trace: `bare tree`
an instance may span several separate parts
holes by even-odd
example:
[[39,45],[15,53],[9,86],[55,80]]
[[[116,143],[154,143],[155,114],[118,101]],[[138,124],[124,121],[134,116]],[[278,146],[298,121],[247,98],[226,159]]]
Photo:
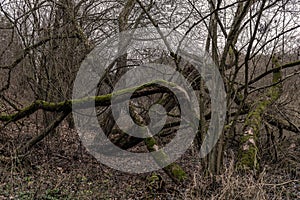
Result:
[[[94,47],[112,34],[140,27],[153,26],[161,33],[160,29],[165,27],[183,33],[179,41],[183,41],[187,37],[197,39],[200,49],[204,49],[209,53],[222,75],[227,94],[227,107],[226,124],[217,145],[202,164],[207,173],[217,174],[221,172],[225,154],[229,147],[233,145],[238,160],[237,169],[259,169],[260,138],[271,133],[281,136],[284,131],[299,133],[299,100],[297,91],[299,83],[299,58],[294,52],[299,52],[299,8],[291,1],[286,0],[258,1],[225,1],[219,0],[197,1],[150,1],[130,0],[124,2],[88,0],[78,1],[67,0],[51,1],[28,0],[23,2],[5,1],[0,4],[4,27],[0,30],[11,29],[20,42],[22,49],[12,62],[7,63],[2,56],[9,52],[5,46],[1,47],[1,71],[4,82],[0,87],[1,97],[13,110],[0,115],[0,120],[9,123],[17,121],[42,109],[45,113],[45,129],[39,137],[32,140],[20,149],[28,149],[47,135],[71,112],[71,106],[74,102],[71,98],[72,85],[81,62]],[[199,133],[197,137],[198,148],[206,135],[205,131],[211,119],[210,103],[207,99],[208,91],[202,79],[193,65],[184,63],[176,52],[172,52],[165,42],[168,52],[159,52],[160,56],[156,56],[153,49],[144,54],[140,52],[122,55],[115,63],[111,63],[107,76],[100,81],[97,95],[108,97],[113,90],[115,83],[132,67],[139,67],[148,59],[156,62],[169,63],[186,77],[199,96],[200,108],[203,112],[199,117]],[[176,109],[176,102],[172,96],[150,84],[148,88],[143,87],[135,94],[136,98],[131,105],[131,113],[140,124],[147,124],[147,114],[151,103],[161,100],[169,115]],[[30,91],[34,93],[34,98],[28,98],[33,102],[30,106],[23,108],[7,101],[8,97],[5,91],[10,87],[12,69],[19,67],[21,63],[25,63],[24,74],[30,87]],[[118,145],[126,149],[148,141],[129,137],[116,128],[108,101],[97,102],[100,123],[106,134]],[[174,135],[178,126],[177,121],[172,121],[170,129],[164,129],[160,135]],[[158,138],[153,137],[156,143],[160,143]]]

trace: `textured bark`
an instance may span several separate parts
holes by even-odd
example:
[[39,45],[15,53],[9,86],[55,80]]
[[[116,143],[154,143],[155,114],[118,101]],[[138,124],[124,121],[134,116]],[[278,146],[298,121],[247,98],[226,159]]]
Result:
[[[98,106],[109,106],[111,102],[112,96],[121,96],[125,94],[134,92],[131,98],[136,98],[152,94],[161,93],[169,93],[170,91],[166,88],[159,85],[159,83],[166,84],[170,85],[171,87],[176,85],[162,80],[158,80],[156,81],[150,82],[137,87],[129,88],[112,93],[104,95],[87,97],[80,99],[76,99],[59,102],[57,103],[40,100],[35,101],[30,105],[22,109],[16,113],[8,115],[0,115],[0,121],[9,122],[13,122],[21,119],[30,115],[34,113],[38,110],[41,110],[53,112],[60,112],[72,109],[83,109],[88,108],[95,105]],[[121,98],[117,98],[121,101],[124,100]]]
[[274,66],[273,77],[272,81],[274,84],[269,90],[267,94],[267,99],[258,102],[255,107],[248,115],[246,119],[245,126],[246,131],[242,137],[240,142],[241,146],[239,152],[237,167],[239,169],[259,169],[258,151],[257,142],[260,136],[260,132],[262,124],[262,120],[264,113],[268,107],[276,101],[280,96],[282,92],[282,85],[280,81],[282,77],[281,72],[281,68],[277,58],[273,57],[272,61]]
[[[144,139],[145,145],[146,143],[147,148],[150,152],[157,151],[158,155],[153,157],[158,165],[160,166],[164,166],[165,164],[164,165],[165,160],[169,160],[169,156],[163,151],[159,150],[159,146],[158,142],[153,136],[153,135],[150,130],[146,127],[144,128],[148,130],[147,131],[148,137]],[[162,169],[166,172],[165,173],[176,183],[179,184],[186,178],[186,174],[184,170],[179,165],[175,163],[172,163]],[[145,121],[135,110],[133,105],[131,103],[130,108],[131,115],[136,123],[140,126],[145,126]]]
[[[124,74],[128,71],[127,62],[127,56],[128,58],[127,52],[125,52],[117,58],[116,64],[116,68],[117,70],[116,75],[114,78],[110,77],[105,77],[107,82],[103,84],[108,84],[108,92],[112,92],[114,86]],[[135,5],[135,0],[127,0],[125,4],[118,17],[118,21],[119,31],[120,33],[129,29],[128,24],[129,17]],[[113,115],[111,107],[110,107],[101,115],[100,120],[100,124],[106,124],[102,128],[105,134],[108,135],[111,133],[116,123]],[[125,48],[127,44],[126,43],[127,41],[120,38],[120,43],[118,49],[119,52],[122,52],[124,48]],[[114,116],[117,117],[119,116]]]

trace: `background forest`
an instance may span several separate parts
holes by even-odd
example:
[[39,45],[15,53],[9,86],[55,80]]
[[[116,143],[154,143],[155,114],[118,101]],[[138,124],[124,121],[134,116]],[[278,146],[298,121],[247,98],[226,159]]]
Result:
[[[0,199],[300,199],[300,35],[300,0],[164,0],[160,1],[148,0],[0,0]],[[150,123],[150,107],[157,102],[166,109],[167,120],[160,132],[153,137],[141,138],[130,136],[118,126],[117,122],[125,125],[129,123],[120,116],[113,116],[109,97],[120,78],[132,69],[140,69],[146,63],[170,65],[185,77],[197,96],[200,112],[197,118],[199,125],[194,141],[185,153],[175,162],[158,171],[139,174],[124,173],[102,164],[94,158],[82,142],[76,129],[76,122],[72,115],[72,102],[73,85],[82,62],[106,39],[118,33],[146,27],[156,29],[162,38],[167,37],[162,30],[181,33],[182,39],[188,37],[198,42],[195,51],[206,51],[220,72],[226,92],[226,103],[225,124],[217,143],[207,157],[199,158],[199,152],[214,114],[209,89],[193,64],[187,62],[178,54],[167,48],[163,51],[153,47],[124,53],[111,64],[97,87],[97,97],[91,100],[96,101],[98,121],[105,135],[119,148],[132,152],[152,152],[168,144],[175,136],[181,122],[180,106],[174,95],[157,84],[147,83],[136,89],[129,104],[129,115],[135,123],[142,126]]]

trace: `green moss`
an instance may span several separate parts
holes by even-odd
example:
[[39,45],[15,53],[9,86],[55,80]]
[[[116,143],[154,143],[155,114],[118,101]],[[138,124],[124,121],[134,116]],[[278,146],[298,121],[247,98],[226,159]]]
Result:
[[254,136],[250,135],[245,135],[240,139],[240,143],[243,144],[248,141],[249,141],[250,138],[254,138]]
[[[245,145],[249,145],[249,148],[246,150],[241,149],[239,153],[239,157],[238,168],[243,169],[245,168],[258,169],[259,165],[257,159],[258,147],[255,145],[261,133],[259,133],[262,123],[262,116],[267,108],[279,98],[281,94],[282,88],[282,84],[278,82],[280,82],[282,75],[280,65],[277,58],[273,57],[272,60],[275,69],[273,73],[273,86],[268,90],[267,95],[267,99],[261,101],[257,103],[253,111],[249,112],[245,122],[245,127],[249,127],[253,128],[253,135],[245,135],[241,138],[240,142],[242,146]],[[252,138],[253,138],[255,144],[250,143],[251,142],[247,142]]]
[[149,177],[148,178],[149,184],[156,184],[154,183],[160,180],[160,179],[158,175],[154,173]]
[[13,117],[11,116],[13,115],[9,115],[1,114],[0,119],[0,121],[11,121]]
[[41,109],[47,111],[55,112],[68,111],[72,109],[72,105],[75,108],[85,108],[90,107],[94,105],[94,103],[98,106],[104,105],[109,105],[111,100],[114,96],[119,96],[132,92],[146,88],[151,86],[160,85],[160,84],[172,87],[176,87],[176,84],[172,83],[162,80],[154,80],[154,81],[138,86],[131,88],[129,88],[114,92],[114,93],[98,96],[85,97],[80,99],[69,100],[55,103],[56,102],[47,102],[42,100],[38,100],[34,102],[30,105],[22,109],[18,112],[10,115],[2,114],[0,116],[0,121],[16,121],[32,114],[38,110]]
[[178,165],[174,165],[177,167],[173,168],[172,172],[176,178],[180,180],[181,181],[185,179],[187,177],[185,171],[184,173],[183,169],[181,169]]
[[[149,151],[155,151],[152,155],[156,162],[159,166],[165,166],[167,161],[169,161],[169,157],[162,149],[158,150],[154,148],[157,144],[156,140],[152,137],[149,137],[144,140],[147,147]],[[164,168],[165,171],[172,177],[179,181],[182,181],[185,177],[186,179],[186,174],[182,168],[178,165],[174,163],[172,163]]]
[[261,119],[261,115],[264,111],[269,103],[269,101],[267,100],[263,101],[262,101],[257,105],[256,109],[250,112],[249,113],[246,120],[245,125],[245,126],[249,126],[253,127],[254,131],[254,132],[258,131],[259,127],[260,127]]
[[231,123],[225,125],[224,128],[224,130],[230,130],[233,124],[233,121],[229,122]]
[[[277,58],[274,56],[272,59],[272,60],[275,70],[273,73],[273,78],[272,82],[275,84],[280,82],[282,78],[282,75],[281,66]],[[282,91],[282,84],[278,84],[272,87],[271,88],[269,92],[272,100],[275,101],[279,98]]]
[[187,176],[183,169],[178,165],[174,163],[173,163],[168,166],[167,167],[167,168],[177,180],[182,181],[186,178],[187,178]]
[[231,45],[228,50],[229,57],[230,56],[234,56],[234,51]]
[[149,151],[155,151],[154,146],[155,145],[157,144],[154,138],[153,137],[149,137],[144,140],[147,147]]
[[243,150],[241,149],[239,154],[242,156],[239,159],[239,161],[237,167],[240,170],[250,169],[254,169],[258,170],[259,168],[259,164],[257,158],[258,148],[254,145],[250,145],[248,150]]

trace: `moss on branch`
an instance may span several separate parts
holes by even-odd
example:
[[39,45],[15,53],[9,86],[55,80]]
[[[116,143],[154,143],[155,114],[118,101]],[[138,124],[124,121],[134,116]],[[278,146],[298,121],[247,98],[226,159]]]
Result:
[[176,183],[178,184],[182,182],[186,177],[186,173],[185,172],[178,164],[174,163],[169,164],[168,166],[164,167],[166,165],[166,161],[169,161],[170,159],[169,155],[162,149],[159,149],[159,145],[158,141],[154,138],[152,133],[151,132],[145,125],[145,121],[142,117],[135,109],[133,104],[129,104],[129,111],[131,115],[135,122],[136,123],[140,126],[145,128],[145,133],[147,137],[144,140],[148,150],[152,153],[153,151],[152,156],[157,164],[162,167],[166,174]]
[[272,82],[275,84],[267,91],[267,98],[262,100],[258,102],[253,110],[248,114],[246,119],[245,126],[248,129],[242,137],[240,141],[241,147],[239,153],[239,161],[237,164],[238,169],[259,169],[259,164],[257,154],[258,154],[257,141],[260,135],[260,130],[262,123],[262,118],[267,108],[277,100],[280,96],[282,92],[282,85],[280,83],[282,76],[281,70],[282,68],[277,58],[273,56],[272,61],[274,67],[273,70],[273,77]]
[[[0,114],[0,121],[9,122],[17,121],[34,113],[38,110],[43,110],[51,112],[63,112],[70,111],[73,109],[85,109],[94,106],[109,106],[111,102],[112,98],[118,97],[119,102],[123,101],[126,97],[124,94],[133,93],[132,98],[136,98],[153,94],[157,93],[170,92],[165,86],[173,87],[177,85],[163,80],[156,80],[151,82],[138,86],[117,91],[113,93],[108,94],[99,96],[93,96],[59,102],[55,103],[56,102],[49,102],[41,100],[37,100],[28,106],[13,114]],[[121,97],[124,96],[124,98]]]

